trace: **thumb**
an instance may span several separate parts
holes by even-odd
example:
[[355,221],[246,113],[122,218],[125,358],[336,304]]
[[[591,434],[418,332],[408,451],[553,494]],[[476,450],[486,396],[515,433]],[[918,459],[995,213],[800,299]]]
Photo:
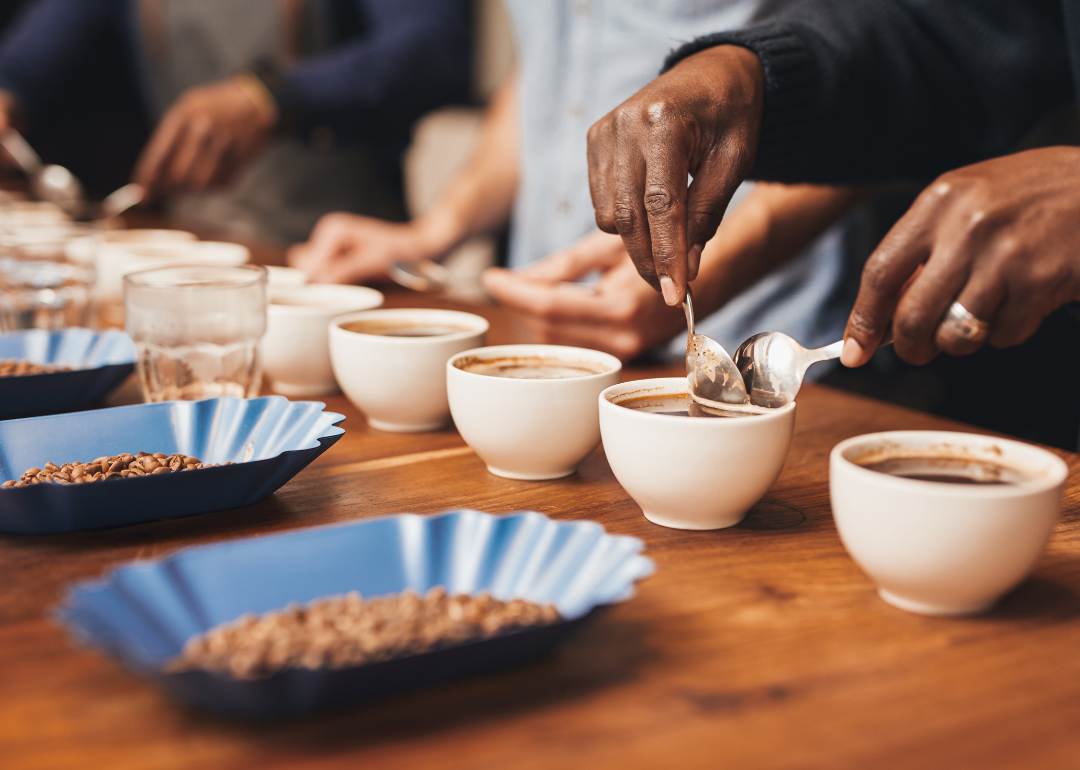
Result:
[[628,255],[619,236],[611,235],[597,231],[566,248],[551,254],[528,267],[522,272],[533,280],[551,283],[573,282],[598,271],[606,271],[627,259]]

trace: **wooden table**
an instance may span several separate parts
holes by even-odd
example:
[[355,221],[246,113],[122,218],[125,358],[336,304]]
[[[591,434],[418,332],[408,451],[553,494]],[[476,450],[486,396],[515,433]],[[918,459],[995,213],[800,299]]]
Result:
[[[1077,483],[1071,483],[1061,524],[1035,574],[986,617],[932,620],[886,606],[843,549],[829,512],[827,453],[841,439],[872,430],[961,426],[821,387],[807,386],[800,396],[796,435],[784,472],[766,498],[735,529],[686,533],[649,524],[615,480],[600,449],[569,479],[546,482],[513,481],[492,476],[452,429],[418,436],[375,432],[342,396],[327,398],[329,408],[347,415],[343,440],[271,498],[256,506],[184,519],[65,536],[0,538],[0,768],[489,768],[770,768],[1080,767],[1080,533]],[[435,512],[457,506],[499,513],[530,508],[560,519],[590,518],[614,532],[643,538],[658,570],[637,593],[548,657],[520,669],[322,716],[281,723],[229,722],[177,706],[102,655],[73,649],[45,615],[69,581],[92,577],[120,561],[163,555],[176,547],[396,512]],[[518,334],[512,322],[494,307],[478,310],[492,321],[491,343],[507,342]],[[670,369],[628,369],[626,378],[676,374]],[[417,305],[421,297],[401,294],[389,297],[390,305]],[[1060,452],[1075,469],[1080,457]],[[131,385],[118,398],[135,397]]]

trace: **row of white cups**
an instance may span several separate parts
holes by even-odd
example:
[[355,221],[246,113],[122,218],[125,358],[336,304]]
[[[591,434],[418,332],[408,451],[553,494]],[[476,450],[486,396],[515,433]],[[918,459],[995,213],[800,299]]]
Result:
[[[328,332],[328,358],[336,382],[376,430],[416,432],[440,429],[452,418],[457,430],[493,474],[517,480],[542,481],[571,475],[601,442],[614,476],[652,523],[685,530],[715,530],[737,525],[780,477],[795,428],[795,403],[768,415],[729,419],[701,419],[666,415],[625,407],[627,401],[662,396],[685,406],[689,401],[685,377],[621,382],[621,363],[611,355],[588,349],[547,345],[484,346],[487,320],[473,314],[444,310],[379,308],[321,320]],[[832,512],[845,548],[877,585],[882,599],[897,607],[922,614],[969,615],[985,611],[1032,572],[1056,525],[1068,466],[1053,453],[1025,443],[983,435],[935,431],[894,431],[853,437],[835,446],[830,456],[830,494]],[[1028,480],[1018,484],[951,484],[901,477],[864,468],[860,461],[883,452],[895,455],[942,454],[1003,465],[1017,470]],[[600,373],[560,379],[515,379],[469,371],[460,364],[496,359],[542,359],[589,365]],[[348,330],[358,321],[455,326],[462,331],[431,337],[394,337]],[[307,336],[307,351],[315,353],[314,338]]]

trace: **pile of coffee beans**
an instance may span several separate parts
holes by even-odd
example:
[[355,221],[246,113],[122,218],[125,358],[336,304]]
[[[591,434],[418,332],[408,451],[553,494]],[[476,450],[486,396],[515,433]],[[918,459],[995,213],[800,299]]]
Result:
[[0,359],[0,377],[22,376],[53,373],[67,371],[71,371],[71,367],[63,365],[43,365],[20,359]]
[[166,671],[208,670],[240,679],[260,678],[287,668],[342,668],[426,652],[438,648],[559,621],[561,615],[553,605],[543,606],[520,599],[504,602],[485,594],[449,596],[443,587],[432,588],[423,598],[413,591],[364,601],[358,592],[315,600],[306,606],[294,605],[258,616],[250,613],[189,639],[180,655],[166,666]]
[[235,464],[231,462],[204,465],[198,458],[177,453],[169,455],[162,453],[149,453],[140,451],[137,455],[127,454],[100,457],[90,462],[63,463],[58,465],[49,461],[43,469],[31,468],[24,472],[18,481],[10,480],[0,484],[0,488],[20,487],[44,483],[75,484],[148,475],[188,471]]

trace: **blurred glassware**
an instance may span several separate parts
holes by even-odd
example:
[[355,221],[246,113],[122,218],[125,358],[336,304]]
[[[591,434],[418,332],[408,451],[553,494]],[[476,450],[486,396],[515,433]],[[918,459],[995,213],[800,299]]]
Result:
[[0,205],[0,227],[6,228],[56,225],[72,221],[57,204],[46,201],[9,200]]
[[191,265],[168,267],[127,274],[124,278],[124,299],[127,330],[138,350],[137,368],[146,402],[174,400],[197,400],[219,396],[254,397],[258,395],[262,373],[258,348],[267,324],[267,270],[261,266],[210,266]]
[[[5,226],[0,229],[0,332],[36,328],[53,330],[68,327],[91,327],[96,321],[92,291],[95,280],[95,259],[101,231],[96,226],[83,223],[57,222],[35,226]],[[82,252],[71,252],[71,244],[77,242],[85,244]]]

